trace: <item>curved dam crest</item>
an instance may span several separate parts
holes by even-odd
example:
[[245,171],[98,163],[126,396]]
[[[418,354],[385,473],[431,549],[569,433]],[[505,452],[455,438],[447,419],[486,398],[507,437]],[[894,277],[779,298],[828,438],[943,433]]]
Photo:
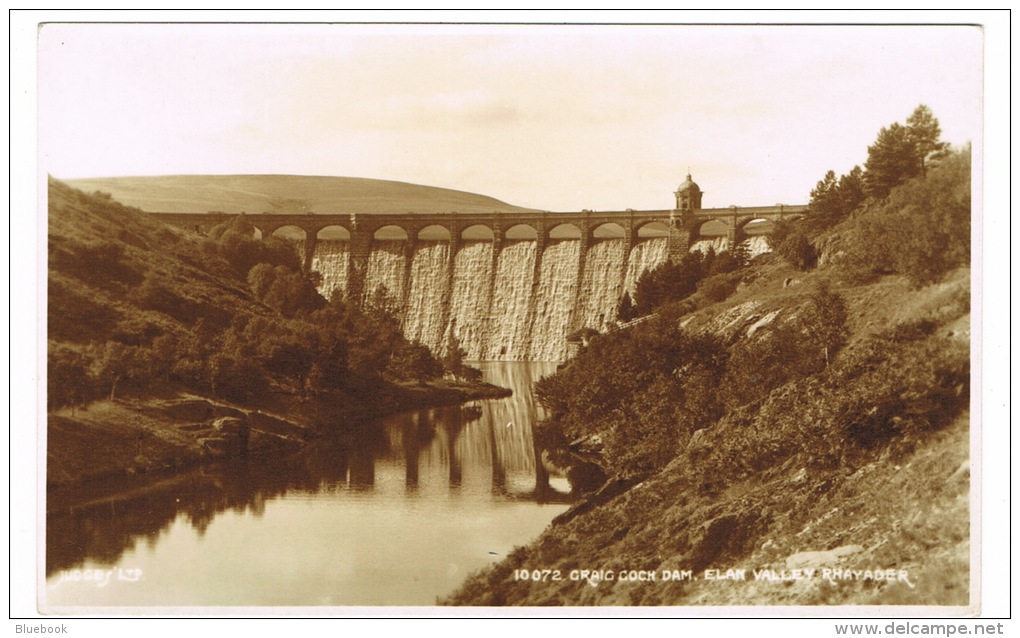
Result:
[[[742,244],[752,256],[769,251],[767,239],[777,220],[801,218],[807,207],[778,205],[769,207],[712,209],[689,208],[655,211],[552,213],[317,215],[258,214],[246,216],[259,236],[274,235],[294,240],[306,269],[321,274],[320,292],[329,299],[334,293],[349,301],[380,303],[400,317],[404,334],[442,355],[455,340],[472,361],[561,361],[569,357],[567,335],[586,328],[604,332],[615,326],[618,305],[624,293],[634,294],[639,276],[669,260],[676,262],[687,251],[725,251]],[[203,231],[231,216],[224,214],[151,213],[169,222]]]

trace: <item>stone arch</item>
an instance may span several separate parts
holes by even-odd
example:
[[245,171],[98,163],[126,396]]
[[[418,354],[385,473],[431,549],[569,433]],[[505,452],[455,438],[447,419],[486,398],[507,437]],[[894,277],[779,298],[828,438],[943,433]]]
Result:
[[775,227],[775,223],[773,220],[761,218],[755,218],[738,225],[742,233],[748,236],[767,235],[772,233]]
[[258,227],[254,225],[253,230],[253,237],[256,239],[263,239],[264,235],[263,231]]
[[504,234],[504,239],[509,240],[538,240],[538,233],[534,226],[527,224],[516,224],[507,229]]
[[571,223],[561,223],[550,228],[547,234],[547,238],[552,240],[573,239],[580,239],[582,235],[580,228]]
[[723,221],[716,219],[715,219],[704,222],[699,226],[698,235],[704,237],[712,237],[727,236],[730,232],[731,227]]
[[316,239],[328,241],[350,240],[351,234],[349,230],[342,225],[334,224],[319,229],[316,234]]
[[627,237],[627,230],[622,226],[612,222],[607,222],[595,226],[591,231],[590,237],[595,240],[610,239],[622,239]]
[[279,238],[294,241],[304,241],[307,237],[307,232],[305,229],[295,225],[286,224],[278,227],[273,230],[271,236]]
[[476,224],[468,227],[461,231],[461,239],[465,240],[486,241],[494,241],[494,233],[491,227],[481,224]]
[[646,239],[668,237],[669,233],[669,226],[664,222],[656,220],[647,220],[636,226],[636,235],[639,240]]
[[385,225],[376,229],[373,234],[373,240],[408,240],[408,232],[403,228],[396,225]]
[[422,240],[432,240],[449,241],[451,238],[451,233],[445,226],[434,224],[423,227],[417,233],[417,239]]

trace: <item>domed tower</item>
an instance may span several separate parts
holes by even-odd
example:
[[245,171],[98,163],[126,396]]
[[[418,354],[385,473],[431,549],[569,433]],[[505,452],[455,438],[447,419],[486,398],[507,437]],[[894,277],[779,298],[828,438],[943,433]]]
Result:
[[697,210],[702,208],[702,197],[703,193],[697,184],[693,182],[690,173],[688,173],[684,182],[680,185],[675,193],[677,210]]

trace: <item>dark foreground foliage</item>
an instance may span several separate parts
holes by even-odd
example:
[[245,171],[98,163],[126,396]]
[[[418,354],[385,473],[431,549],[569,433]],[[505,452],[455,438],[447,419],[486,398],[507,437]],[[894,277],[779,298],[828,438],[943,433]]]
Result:
[[[114,398],[124,389],[146,392],[171,384],[237,402],[251,401],[273,391],[306,396],[336,390],[362,391],[373,384],[398,381],[423,381],[441,376],[445,368],[426,347],[406,341],[394,316],[370,304],[365,307],[336,298],[328,302],[317,292],[315,279],[303,271],[295,243],[274,237],[259,240],[242,215],[212,230],[205,236],[174,231],[106,197],[86,195],[51,181],[50,190],[48,409],[80,406],[100,398]],[[452,374],[475,379],[460,359],[451,358]]]

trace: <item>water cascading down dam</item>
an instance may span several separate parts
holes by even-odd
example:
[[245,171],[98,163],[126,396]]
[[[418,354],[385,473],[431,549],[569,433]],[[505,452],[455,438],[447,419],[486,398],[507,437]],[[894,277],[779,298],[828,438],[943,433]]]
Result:
[[[264,236],[275,234],[296,239],[306,268],[321,274],[320,292],[328,298],[334,294],[359,303],[380,303],[400,317],[405,335],[442,355],[455,340],[472,361],[563,361],[568,355],[567,335],[585,327],[604,332],[615,324],[617,307],[625,291],[633,297],[639,276],[668,260],[677,261],[686,251],[711,249],[720,252],[742,243],[752,256],[768,250],[766,238],[778,220],[802,217],[808,207],[776,205],[763,207],[702,209],[700,188],[688,177],[676,192],[676,208],[663,210],[562,213],[537,212],[365,214],[248,214],[247,219]],[[196,215],[156,213],[175,223],[200,229],[221,222],[225,214]]]
[[[668,259],[666,230],[655,225],[642,232],[634,247],[622,236],[599,236],[605,234],[623,235],[620,227],[600,228],[590,242],[582,242],[579,229],[571,225],[559,225],[544,242],[531,227],[513,226],[503,242],[491,237],[480,239],[413,239],[373,238],[366,262],[363,281],[353,284],[350,242],[341,240],[317,241],[309,267],[322,275],[321,292],[328,297],[335,290],[349,299],[384,303],[401,317],[405,335],[441,353],[455,338],[471,360],[514,360],[560,361],[567,355],[566,335],[586,326],[603,332],[614,323],[617,306],[625,290],[633,295],[638,276]],[[471,227],[468,236],[486,235],[486,228]],[[432,227],[425,237],[443,233]]]

